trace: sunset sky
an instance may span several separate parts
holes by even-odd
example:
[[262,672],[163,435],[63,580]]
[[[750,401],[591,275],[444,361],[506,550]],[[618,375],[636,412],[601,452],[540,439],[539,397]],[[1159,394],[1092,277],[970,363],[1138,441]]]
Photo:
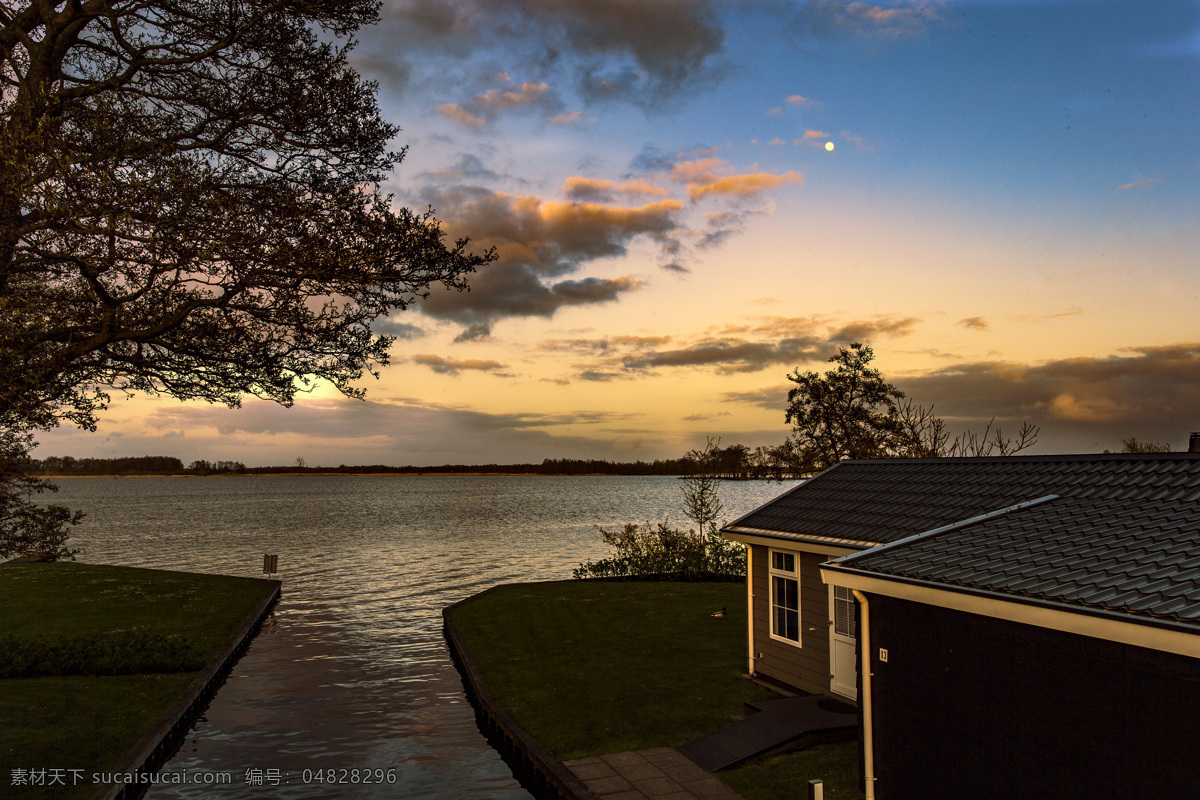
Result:
[[115,401],[95,434],[61,428],[43,435],[36,455],[110,456],[157,454],[269,464],[429,464],[537,461],[565,457],[635,460],[678,456],[713,435],[752,446],[783,441],[788,372],[823,369],[839,344],[869,342],[883,375],[959,429],[996,422],[1013,431],[1026,418],[1042,427],[1037,452],[1098,452],[1131,435],[1184,448],[1200,417],[1200,4],[1191,0],[873,2],[737,0],[385,0],[380,25],[361,31],[353,63],[380,84],[379,101],[409,153],[387,188],[401,205],[434,208],[450,234],[497,248],[501,259],[474,276],[469,294],[436,290],[428,301],[377,326],[397,339],[381,381],[367,379],[365,403],[319,389],[289,409],[250,399],[238,410],[146,397]]

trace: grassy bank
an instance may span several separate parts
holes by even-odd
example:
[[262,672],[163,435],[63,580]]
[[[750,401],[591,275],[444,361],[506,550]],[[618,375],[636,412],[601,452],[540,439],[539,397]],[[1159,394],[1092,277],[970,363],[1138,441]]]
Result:
[[[0,565],[0,690],[0,794],[17,798],[85,798],[93,789],[89,775],[112,768],[182,692],[267,593],[269,584],[262,580],[71,563]],[[11,787],[14,769],[82,769],[89,781],[72,787]]]
[[[700,583],[609,583],[584,581],[504,585],[455,607],[452,615],[493,697],[547,750],[558,760],[622,751],[684,744],[741,718],[745,700],[767,698],[770,693],[742,677],[746,670],[746,588],[744,584]],[[793,797],[809,778],[822,777],[829,799],[857,798],[857,745],[850,743],[815,748],[717,775],[750,800]],[[710,616],[725,606],[724,619]]]

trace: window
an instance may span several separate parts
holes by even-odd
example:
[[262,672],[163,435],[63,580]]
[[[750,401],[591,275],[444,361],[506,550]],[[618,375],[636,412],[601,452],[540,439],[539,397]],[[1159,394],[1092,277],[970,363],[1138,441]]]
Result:
[[856,606],[855,599],[850,589],[839,586],[834,586],[834,623],[835,633],[850,638],[856,638]]
[[800,645],[799,586],[799,554],[789,552],[770,550],[769,575],[771,586],[771,636]]

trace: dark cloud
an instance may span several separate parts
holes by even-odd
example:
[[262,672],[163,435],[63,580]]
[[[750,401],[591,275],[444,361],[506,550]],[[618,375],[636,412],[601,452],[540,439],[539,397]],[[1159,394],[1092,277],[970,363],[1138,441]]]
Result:
[[847,344],[855,341],[866,342],[880,336],[901,336],[910,334],[914,328],[921,320],[914,317],[897,318],[887,317],[880,317],[873,320],[853,322],[832,333],[829,337],[831,341]]
[[727,411],[722,411],[722,412],[702,414],[695,414],[682,417],[683,421],[693,422],[698,421],[705,421],[714,420],[719,418],[732,416],[732,413]]
[[429,315],[464,323],[481,332],[494,319],[517,316],[536,316],[551,317],[563,306],[592,304],[616,300],[622,294],[640,287],[642,282],[633,278],[568,280],[546,285],[535,271],[525,264],[502,261],[485,267],[471,280],[471,291],[463,293],[434,293],[422,304],[422,310]]
[[477,155],[464,153],[459,156],[458,161],[451,166],[440,170],[420,173],[417,178],[425,181],[442,184],[476,184],[483,181],[496,181],[506,178],[511,180],[514,176],[502,176],[485,167],[481,159]]
[[630,164],[631,173],[636,175],[660,172],[670,172],[678,159],[672,154],[668,154],[660,148],[652,145],[645,145],[638,155],[633,158]]
[[[631,241],[642,236],[668,247],[679,225],[676,218],[684,206],[676,200],[662,200],[637,206],[623,206],[573,202],[548,201],[534,196],[518,196],[474,186],[461,185],[442,189],[429,188],[424,198],[436,207],[451,234],[469,233],[475,247],[496,247],[500,260],[481,269],[472,279],[469,293],[434,293],[421,307],[426,314],[475,326],[480,333],[496,319],[514,316],[550,316],[564,306],[610,302],[642,285],[642,281],[632,278],[602,279],[593,277],[552,281],[579,270],[592,260],[624,255]],[[644,188],[631,185],[626,192]]]
[[388,318],[380,318],[371,323],[372,331],[378,334],[393,337],[400,340],[411,340],[426,336],[428,332],[416,325],[398,321]]
[[535,113],[547,119],[554,118],[561,124],[567,119],[559,120],[565,106],[546,81],[535,82],[531,81],[517,82],[511,79],[507,73],[497,73],[489,76],[481,81],[475,94],[459,103],[440,103],[436,109],[449,119],[469,128],[478,129],[505,113]]
[[592,382],[608,382],[621,377],[621,374],[616,372],[608,372],[592,370],[587,370],[580,373],[578,377],[582,380]]
[[491,338],[491,328],[489,324],[485,323],[478,323],[470,325],[457,335],[454,339],[455,343],[459,343],[475,341],[484,341]]
[[901,336],[908,333],[919,320],[882,315],[872,319],[834,327],[821,318],[758,317],[748,324],[727,327],[718,334],[704,337],[669,348],[663,346],[669,342],[655,337],[611,337],[599,340],[574,340],[545,343],[543,347],[570,348],[584,356],[593,355],[595,360],[580,365],[581,369],[609,375],[620,373],[631,376],[662,369],[698,367],[711,367],[721,374],[747,373],[778,366],[794,368],[801,364],[826,361],[839,347],[848,343],[847,333],[862,334],[861,339]]
[[496,246],[502,262],[522,264],[543,276],[559,276],[578,269],[585,261],[624,255],[630,242],[638,236],[646,236],[661,243],[669,243],[680,226],[678,218],[683,208],[682,202],[667,199],[636,206],[621,206],[553,201],[534,196],[514,195],[477,186],[460,185],[447,188],[429,187],[422,198],[437,209],[438,215],[452,233],[467,232],[480,247]]
[[[417,82],[415,77],[392,83],[407,72],[420,73],[422,82],[434,85],[463,86],[464,64],[469,58],[501,60],[515,77],[518,68],[554,82],[571,82],[574,91],[588,100],[614,99],[654,107],[718,77],[725,34],[709,0],[633,3],[622,0],[389,0],[381,10],[381,24],[361,32],[363,42],[358,62],[369,75],[398,90]],[[398,66],[387,69],[389,59]]]
[[736,209],[706,214],[703,231],[696,245],[701,249],[710,249],[718,246],[723,243],[729,238],[743,232],[748,219],[753,216],[760,216],[764,214],[763,210]]
[[629,356],[623,359],[623,365],[627,370],[640,371],[666,367],[701,366],[715,366],[720,373],[752,372],[774,365],[791,365],[812,359],[824,342],[815,338],[803,339],[789,338],[774,342],[756,342],[737,339],[705,340],[683,348],[664,350]]
[[962,319],[958,321],[958,324],[969,329],[986,330],[990,327],[988,323],[984,318],[976,316]]
[[1011,421],[1028,419],[1041,425],[1045,434],[1078,440],[1079,433],[1090,431],[1096,442],[1110,442],[1102,446],[1117,449],[1121,440],[1130,436],[1171,441],[1178,448],[1190,431],[1200,428],[1200,342],[1167,346],[1127,348],[1122,354],[1103,358],[1088,357],[1057,360],[1036,365],[989,362],[962,363],[896,382],[917,401],[935,404],[939,415],[966,421],[985,421],[993,417]]
[[505,369],[506,365],[493,360],[484,360],[474,359],[460,360],[452,359],[432,354],[416,354],[411,359],[414,363],[426,366],[439,374],[458,375],[464,370],[494,372]]

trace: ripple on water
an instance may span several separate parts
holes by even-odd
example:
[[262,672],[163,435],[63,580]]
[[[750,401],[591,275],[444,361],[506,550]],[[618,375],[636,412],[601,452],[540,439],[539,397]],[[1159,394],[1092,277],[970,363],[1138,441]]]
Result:
[[[147,798],[263,799],[265,788],[245,784],[246,770],[278,769],[293,782],[269,789],[269,797],[453,798],[471,795],[499,798],[529,798],[479,732],[441,634],[441,609],[498,583],[569,578],[575,565],[608,554],[593,525],[616,526],[628,521],[681,520],[678,480],[670,478],[558,478],[468,477],[385,478],[307,477],[297,478],[64,480],[55,502],[84,509],[89,515],[74,538],[88,562],[258,576],[264,552],[278,552],[284,589],[282,601],[165,771],[229,771],[231,786],[155,786]],[[304,769],[395,769],[397,783],[348,788],[300,784]],[[783,491],[778,484],[739,483],[721,487],[730,520]]]

